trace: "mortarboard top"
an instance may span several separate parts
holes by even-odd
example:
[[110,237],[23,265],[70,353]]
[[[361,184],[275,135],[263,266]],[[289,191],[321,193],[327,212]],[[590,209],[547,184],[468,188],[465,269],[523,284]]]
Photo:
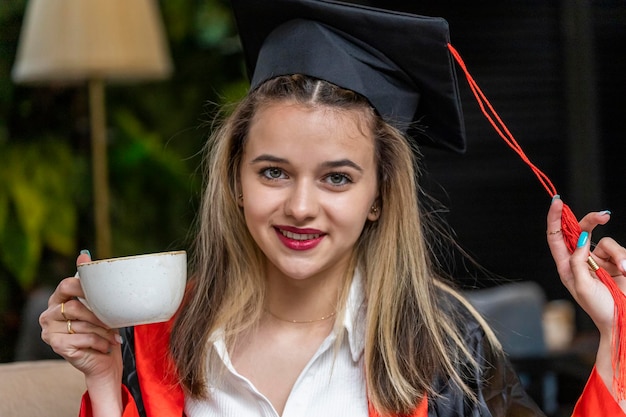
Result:
[[[442,18],[428,17],[326,0],[231,0],[243,48],[252,89],[268,79],[278,76],[299,73],[322,79],[365,96],[373,106],[385,119],[415,139],[418,145],[442,147],[462,153],[465,149],[465,130],[455,70],[447,45],[449,41],[448,23]],[[407,127],[415,121],[418,129]]]

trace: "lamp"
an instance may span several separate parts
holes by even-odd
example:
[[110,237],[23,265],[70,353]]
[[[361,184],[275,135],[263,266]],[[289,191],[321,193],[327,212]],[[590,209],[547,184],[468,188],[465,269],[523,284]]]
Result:
[[88,83],[89,94],[96,243],[96,253],[101,258],[111,257],[111,238],[109,212],[109,195],[106,140],[105,81],[122,82],[163,79],[170,75],[172,66],[157,5],[151,0],[30,0],[27,7],[17,52],[16,62],[12,70],[12,79],[17,83],[33,84],[52,83]]

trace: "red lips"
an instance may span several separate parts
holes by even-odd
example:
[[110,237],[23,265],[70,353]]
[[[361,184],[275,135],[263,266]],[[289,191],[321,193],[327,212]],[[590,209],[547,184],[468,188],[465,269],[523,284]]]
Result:
[[293,250],[302,251],[313,249],[322,241],[325,236],[325,234],[319,230],[315,229],[303,229],[290,226],[282,226],[274,228],[280,241],[288,248]]

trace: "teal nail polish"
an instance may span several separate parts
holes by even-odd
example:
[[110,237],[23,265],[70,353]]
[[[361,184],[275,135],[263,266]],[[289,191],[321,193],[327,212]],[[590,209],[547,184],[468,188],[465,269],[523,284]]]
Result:
[[91,257],[91,255],[89,250],[85,249],[84,249],[80,251],[80,254],[84,254],[89,255],[90,259]]
[[584,231],[580,234],[577,244],[577,248],[580,248],[586,245],[588,240],[589,234],[588,232]]
[[558,199],[560,199],[560,195],[559,194],[555,194],[552,198],[552,201],[550,202],[553,202]]
[[610,210],[604,210],[599,213],[601,215],[610,215],[612,214]]

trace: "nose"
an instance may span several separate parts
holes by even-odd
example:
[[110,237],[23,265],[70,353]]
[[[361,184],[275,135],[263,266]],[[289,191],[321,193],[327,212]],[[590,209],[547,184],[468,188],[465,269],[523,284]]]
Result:
[[319,211],[319,203],[316,188],[311,184],[305,181],[300,181],[292,185],[289,190],[289,194],[286,199],[284,209],[286,215],[291,217],[298,221],[303,221],[315,217]]

